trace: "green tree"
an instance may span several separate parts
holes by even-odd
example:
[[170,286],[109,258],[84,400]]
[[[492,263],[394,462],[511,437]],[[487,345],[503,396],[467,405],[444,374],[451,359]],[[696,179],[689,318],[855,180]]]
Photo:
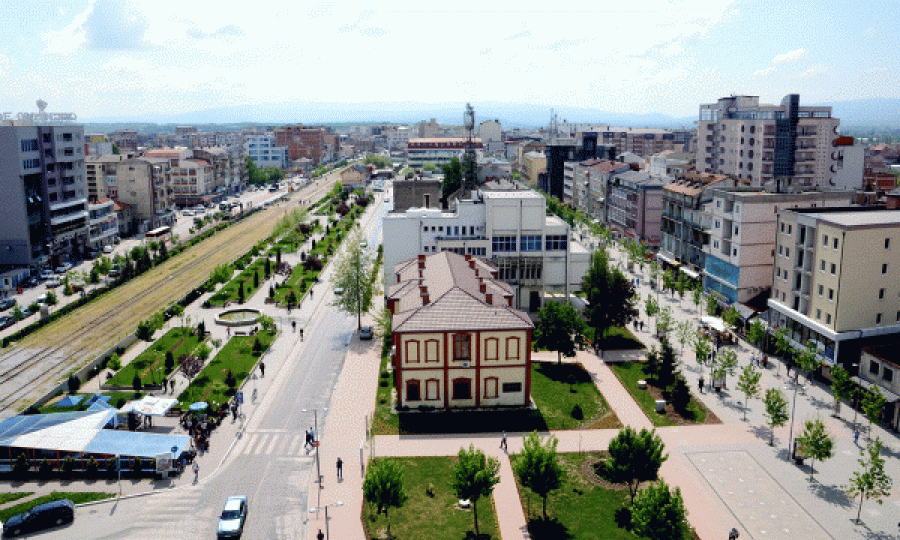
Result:
[[663,337],[661,340],[661,346],[659,356],[659,367],[656,378],[660,388],[666,389],[675,381],[676,369],[675,353],[667,338]]
[[700,307],[703,300],[703,294],[702,289],[698,288],[694,288],[692,292],[692,301],[694,305],[699,314]]
[[691,395],[689,387],[686,380],[682,374],[679,372],[675,374],[675,379],[669,392],[672,405],[678,411],[683,414],[688,412],[688,407],[691,400]]
[[557,351],[560,365],[562,356],[571,357],[575,356],[575,346],[579,336],[583,336],[586,325],[582,317],[570,302],[547,301],[540,309],[538,313],[538,322],[534,331],[535,344],[545,349]]
[[715,380],[725,380],[727,375],[735,375],[738,364],[737,355],[732,349],[722,348],[715,358],[712,365],[712,375]]
[[648,317],[654,317],[659,311],[659,305],[656,301],[652,295],[648,294],[644,302],[645,306],[645,311]]
[[583,279],[582,290],[585,294],[587,302],[584,314],[588,324],[594,331],[594,349],[597,350],[606,330],[612,327],[624,326],[638,314],[635,304],[635,292],[633,284],[618,269],[610,267],[608,258],[604,250],[597,250],[591,254],[591,265]]
[[262,328],[266,331],[272,330],[275,326],[275,322],[273,317],[263,314],[258,317],[257,320]]
[[714,297],[710,295],[706,297],[706,309],[707,315],[711,316],[715,314],[719,308],[719,304]]
[[805,374],[808,383],[811,383],[812,375],[819,367],[821,363],[817,360],[817,356],[815,346],[812,341],[808,341],[804,349],[794,353],[800,368]]
[[610,442],[608,448],[609,458],[603,461],[598,471],[602,478],[612,483],[625,485],[628,490],[633,504],[640,482],[657,480],[659,469],[664,461],[668,459],[668,454],[663,455],[664,444],[654,430],[650,431],[643,429],[638,433],[632,427],[627,426],[618,433]]
[[387,523],[387,532],[390,537],[390,529],[389,508],[401,508],[409,498],[404,490],[404,482],[403,473],[399,466],[393,460],[382,459],[369,466],[363,485],[363,489],[365,500],[375,505],[378,513],[384,513]]
[[790,361],[790,354],[793,350],[788,337],[788,330],[784,327],[780,327],[775,330],[775,344],[774,344],[776,353],[785,361]]
[[871,437],[871,428],[873,423],[877,423],[886,403],[886,399],[881,392],[877,385],[873,385],[870,389],[863,394],[862,404],[862,408],[869,422],[869,427],[867,437]]
[[648,378],[656,379],[658,376],[661,368],[659,352],[656,350],[655,346],[651,346],[651,348],[647,353],[644,368],[644,372]]
[[685,347],[690,340],[694,333],[694,329],[689,320],[683,320],[675,325],[675,333],[681,348],[680,349],[680,356],[683,357]]
[[835,400],[835,409],[834,416],[840,415],[840,405],[842,401],[850,400],[853,395],[854,387],[849,374],[843,367],[837,365],[831,368],[832,383],[831,387]]
[[712,345],[709,339],[700,332],[696,331],[692,342],[696,360],[699,365],[705,363],[712,350]]
[[752,323],[748,326],[747,333],[748,340],[759,348],[763,346],[766,336],[766,332],[763,324],[759,318],[755,318]]
[[442,192],[441,200],[446,204],[448,197],[457,191],[462,187],[463,171],[462,163],[457,157],[453,157],[450,162],[442,166],[444,178],[441,184]]
[[749,400],[757,395],[760,389],[759,385],[762,374],[751,363],[745,366],[742,370],[738,380],[737,387],[745,396],[744,419],[746,422],[746,415],[749,408]]
[[480,498],[489,496],[496,484],[500,481],[499,474],[500,462],[495,458],[485,456],[484,452],[471,445],[468,450],[461,448],[457,456],[456,462],[453,466],[453,477],[451,481],[451,486],[459,499],[470,500],[473,508],[475,531],[477,537],[479,533],[477,503]]
[[667,306],[659,310],[656,322],[657,335],[666,336],[671,331],[673,323],[672,309]]
[[882,441],[877,437],[873,440],[868,441],[865,453],[858,461],[860,465],[860,470],[853,472],[849,485],[844,488],[850,496],[854,498],[858,496],[860,499],[856,523],[860,522],[862,504],[867,499],[875,499],[879,505],[883,504],[883,498],[890,496],[892,485],[892,478],[884,471],[884,464],[885,460],[881,457]]
[[337,295],[334,304],[344,311],[357,315],[358,328],[361,328],[361,315],[371,309],[375,288],[375,284],[372,275],[374,271],[373,259],[367,250],[360,245],[363,239],[362,234],[357,230],[351,237],[345,254],[338,262],[332,280],[333,286],[343,288],[343,294]]
[[686,520],[687,512],[679,487],[671,490],[665,482],[661,480],[640,491],[634,499],[631,510],[631,519],[632,531],[640,536],[657,540],[681,540],[689,536],[689,527]]
[[668,291],[674,294],[676,285],[676,279],[674,274],[671,269],[667,269],[662,273],[664,291]]
[[732,305],[726,310],[722,314],[722,318],[728,329],[732,330],[736,328],[738,323],[740,320],[740,315],[736,308]]
[[547,516],[546,505],[549,493],[560,488],[565,480],[565,471],[559,463],[557,455],[557,449],[558,439],[552,435],[547,438],[545,444],[542,443],[536,431],[525,437],[522,452],[515,464],[514,470],[521,484],[542,498],[542,513],[545,520]]
[[824,424],[821,419],[807,420],[804,425],[804,430],[797,438],[801,451],[803,455],[812,459],[811,464],[810,480],[812,480],[814,472],[814,464],[816,460],[821,461],[832,457],[834,449],[834,439],[827,431]]

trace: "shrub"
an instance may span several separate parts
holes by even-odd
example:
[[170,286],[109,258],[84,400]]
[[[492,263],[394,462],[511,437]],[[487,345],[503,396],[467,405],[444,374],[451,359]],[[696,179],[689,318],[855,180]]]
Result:
[[140,457],[135,457],[132,464],[132,469],[135,473],[139,473],[143,467],[143,463]]
[[174,368],[175,362],[174,355],[171,351],[167,351],[165,354],[165,366],[167,370],[172,370],[170,369]]
[[120,357],[118,353],[114,353],[110,358],[108,362],[108,368],[114,371],[118,371],[121,367],[121,362]]
[[88,474],[92,475],[96,475],[99,469],[98,463],[92,455],[85,466],[85,469]]
[[76,375],[73,374],[69,376],[67,383],[68,390],[70,394],[76,393],[80,387],[81,381]]
[[429,482],[426,487],[426,493],[428,496],[433,498],[435,495],[435,488],[434,484]]
[[67,456],[62,463],[62,471],[67,474],[71,474],[74,469],[75,465],[75,459],[71,456]]
[[30,462],[24,454],[20,454],[16,459],[13,464],[13,472],[18,476],[25,476],[29,471],[31,467]]
[[38,469],[41,474],[46,475],[53,471],[53,465],[48,459],[44,458],[39,462]]
[[312,256],[308,256],[303,262],[304,268],[308,271],[321,271],[323,265],[320,259],[316,257]]
[[254,356],[258,356],[261,355],[263,348],[261,343],[258,337],[257,336],[254,340],[252,347],[252,352]]
[[206,332],[205,322],[201,320],[198,325],[197,328],[198,335],[201,339],[205,336]]
[[135,393],[139,393],[141,390],[142,386],[142,382],[140,377],[137,373],[133,379],[132,383],[133,389]]

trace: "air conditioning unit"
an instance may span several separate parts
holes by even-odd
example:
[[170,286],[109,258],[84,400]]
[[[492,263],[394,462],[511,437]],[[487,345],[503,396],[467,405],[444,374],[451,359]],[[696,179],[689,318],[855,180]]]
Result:
[[469,361],[466,361],[462,362],[462,367],[464,368],[468,368],[470,367],[470,363]]

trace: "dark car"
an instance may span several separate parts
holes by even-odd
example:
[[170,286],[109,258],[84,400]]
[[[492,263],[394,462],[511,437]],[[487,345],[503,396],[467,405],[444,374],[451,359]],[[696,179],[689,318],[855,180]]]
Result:
[[0,330],[6,329],[11,326],[16,322],[14,318],[10,316],[0,316]]
[[360,328],[359,334],[360,340],[371,340],[373,337],[373,326],[365,326]]
[[4,311],[8,309],[10,309],[16,305],[16,300],[12,299],[2,299],[4,300],[0,300],[0,311]]
[[39,531],[74,521],[74,503],[68,499],[61,499],[38,505],[27,511],[12,516],[3,524],[3,537],[17,536],[24,533]]

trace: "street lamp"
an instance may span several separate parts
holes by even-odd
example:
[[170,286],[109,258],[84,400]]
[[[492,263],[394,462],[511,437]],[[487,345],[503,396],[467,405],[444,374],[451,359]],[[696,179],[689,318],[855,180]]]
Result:
[[311,507],[309,509],[309,513],[317,513],[321,509],[325,509],[326,540],[330,539],[329,532],[329,525],[328,508],[344,506],[342,501],[338,501],[331,504],[327,504],[323,506]]
[[[319,448],[319,440],[313,440],[316,451],[317,483],[321,484],[320,485],[320,489],[322,486],[322,477],[320,469]],[[319,432],[317,424],[317,415],[318,409],[312,409],[314,416],[314,435],[319,436]],[[322,409],[324,414],[328,411],[328,407]],[[301,412],[309,412],[309,409],[304,408]]]
[[794,392],[792,401],[791,418],[790,426],[789,431],[789,443],[788,450],[792,458],[793,456],[793,443],[792,434],[794,422],[794,414],[796,406],[796,402],[797,392],[799,388],[799,383],[794,383]]

